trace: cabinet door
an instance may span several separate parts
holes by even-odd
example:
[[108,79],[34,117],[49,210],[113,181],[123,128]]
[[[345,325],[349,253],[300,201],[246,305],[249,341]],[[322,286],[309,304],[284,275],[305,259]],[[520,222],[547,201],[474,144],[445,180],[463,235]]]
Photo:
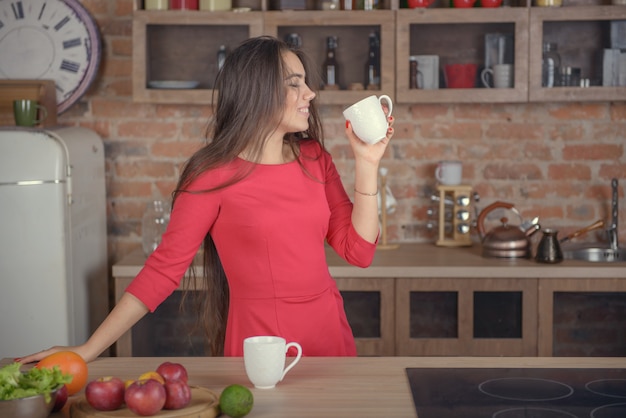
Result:
[[[394,90],[394,12],[390,10],[377,10],[371,11],[356,10],[352,11],[314,11],[300,12],[294,11],[266,12],[264,17],[265,33],[283,39],[291,33],[298,33],[302,40],[302,48],[321,71],[326,53],[326,37],[338,36],[338,43],[336,57],[339,67],[340,90],[320,90],[317,95],[322,104],[351,104],[370,95],[388,94],[393,100]],[[374,31],[378,32],[380,41],[380,62],[381,84],[379,90],[349,90],[350,86],[357,82],[363,84],[368,53],[368,34]]]
[[537,280],[504,278],[486,279],[458,278],[400,278],[396,282],[396,356],[537,356]]
[[246,39],[262,34],[262,12],[235,13],[231,12],[177,11],[151,11],[135,10],[133,21],[133,100],[139,102],[164,103],[211,104],[213,97],[213,85],[217,70],[217,52],[222,44],[231,49]]
[[[528,81],[527,77],[528,51],[528,9],[519,7],[505,7],[507,8],[437,9],[415,9],[398,11],[396,27],[397,34],[396,45],[396,97],[398,102],[409,103],[494,102],[527,102]],[[508,88],[491,88],[490,75],[485,74],[489,88],[482,82],[481,73],[489,67],[487,44],[491,35],[499,35],[504,39],[508,38],[512,39],[512,45],[503,44],[501,48],[500,63],[513,65],[512,85]],[[436,56],[438,63],[436,70],[439,75],[439,84],[436,88],[418,83],[418,88],[410,89],[410,64],[409,60],[411,56]],[[448,88],[452,83],[448,76],[454,64],[464,64],[476,72],[470,84],[463,88]],[[419,74],[426,78],[427,74]]]
[[[623,356],[626,345],[623,338],[624,318],[621,313],[626,305],[626,281],[618,279],[596,277],[588,279],[574,278],[570,279],[556,278],[543,278],[539,280],[539,293],[538,308],[540,312],[538,332],[538,355],[544,357],[559,355],[556,345],[565,346],[569,344],[575,345],[577,339],[584,339],[586,348],[592,351],[585,356]],[[568,294],[573,295],[596,295],[600,292],[605,292],[620,301],[611,308],[606,299],[600,296],[601,304],[592,309],[590,314],[580,314],[578,309],[589,309],[589,304],[581,303],[577,305],[568,307],[559,307],[560,297]],[[562,314],[563,309],[567,309],[567,314]]]
[[394,298],[395,282],[393,278],[336,278],[337,285],[344,299],[344,306],[348,320],[352,328],[359,356],[393,356],[395,352],[394,342],[395,336],[395,319]]
[[[577,101],[601,101],[622,100],[626,99],[626,68],[619,70],[623,81],[622,86],[603,86],[604,49],[611,49],[611,31],[618,31],[614,22],[626,20],[626,6],[574,6],[556,8],[546,7],[533,7],[530,11],[530,40],[529,97],[532,102]],[[556,44],[560,60],[560,66],[562,70],[567,68],[580,70],[580,78],[589,80],[589,87],[573,86],[542,87],[542,54],[544,42]],[[621,52],[621,61],[626,65],[626,54]],[[623,44],[625,36],[623,32],[620,37]],[[617,50],[616,58],[620,55]]]

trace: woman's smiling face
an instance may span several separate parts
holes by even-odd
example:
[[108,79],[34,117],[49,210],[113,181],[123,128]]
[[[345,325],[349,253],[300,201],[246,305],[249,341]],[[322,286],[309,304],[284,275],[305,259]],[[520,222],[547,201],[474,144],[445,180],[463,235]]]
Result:
[[303,64],[297,56],[292,52],[287,52],[283,54],[284,65],[286,69],[285,86],[285,106],[280,124],[278,129],[282,134],[306,131],[309,126],[309,108],[310,102],[314,99],[315,94],[305,82],[305,72]]

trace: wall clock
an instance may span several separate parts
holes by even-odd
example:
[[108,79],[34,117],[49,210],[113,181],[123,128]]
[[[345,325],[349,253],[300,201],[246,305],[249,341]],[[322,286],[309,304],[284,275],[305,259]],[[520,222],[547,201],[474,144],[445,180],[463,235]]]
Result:
[[52,79],[56,83],[57,113],[65,111],[84,94],[95,78],[101,55],[101,41],[97,25],[87,10],[76,0],[0,0],[0,79]]

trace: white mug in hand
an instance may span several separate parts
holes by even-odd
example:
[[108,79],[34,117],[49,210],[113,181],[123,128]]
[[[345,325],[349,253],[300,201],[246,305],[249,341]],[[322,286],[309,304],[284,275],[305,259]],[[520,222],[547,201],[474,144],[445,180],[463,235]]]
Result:
[[435,171],[435,175],[437,179],[441,184],[446,185],[457,185],[461,183],[462,179],[462,163],[459,161],[440,161],[437,166]]
[[[392,99],[386,95],[382,95],[379,97],[372,95],[347,108],[343,112],[345,119],[349,121],[355,134],[365,143],[374,144],[385,138],[389,126],[387,118],[391,115],[393,107]],[[386,115],[382,108],[382,100],[387,101],[388,112]]]
[[[246,372],[249,379],[257,389],[269,389],[274,388],[276,384],[282,380],[289,370],[291,370],[298,362],[302,355],[302,348],[298,343],[294,342],[287,343],[284,338],[275,336],[255,336],[244,339],[244,363]],[[291,346],[297,348],[297,355],[286,368],[285,366],[286,358],[286,353]]]

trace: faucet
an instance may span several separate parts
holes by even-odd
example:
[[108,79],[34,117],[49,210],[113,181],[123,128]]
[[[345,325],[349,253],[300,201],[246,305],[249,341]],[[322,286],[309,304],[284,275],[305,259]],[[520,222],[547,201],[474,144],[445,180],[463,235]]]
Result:
[[610,246],[612,250],[618,250],[618,189],[618,180],[614,177],[611,182],[612,190],[611,217],[611,223],[607,231],[609,240]]

